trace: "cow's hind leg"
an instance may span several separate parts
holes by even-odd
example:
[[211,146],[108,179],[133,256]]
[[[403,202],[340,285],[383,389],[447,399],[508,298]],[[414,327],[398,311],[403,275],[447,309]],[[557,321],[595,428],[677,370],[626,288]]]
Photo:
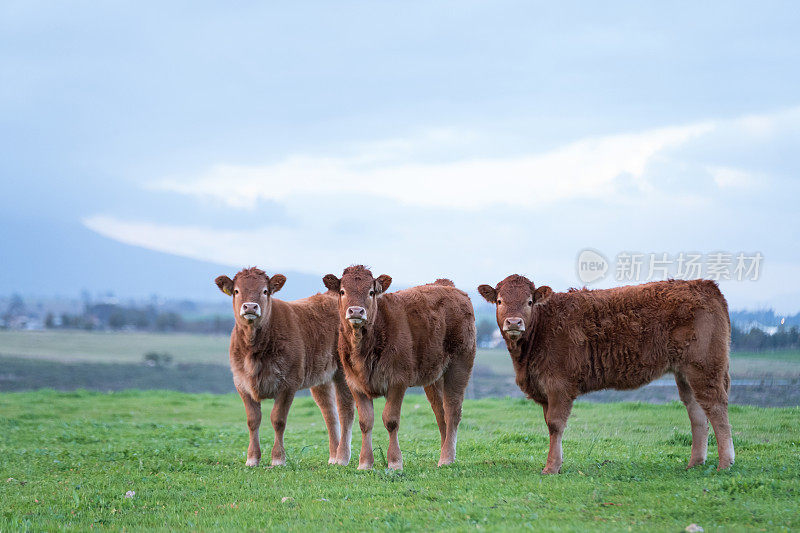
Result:
[[680,398],[687,410],[691,426],[692,440],[691,455],[687,468],[691,468],[705,463],[707,457],[708,439],[709,430],[708,423],[708,419],[703,409],[697,401],[691,388],[685,376],[681,372],[675,371],[675,378]]
[[717,442],[719,459],[718,469],[722,470],[728,468],[734,463],[735,455],[732,439],[731,428],[728,417],[728,392],[730,381],[726,364],[723,372],[710,376],[698,370],[687,370],[686,376],[697,401],[704,411],[713,428]]
[[383,411],[382,418],[385,426],[389,434],[389,442],[387,454],[388,469],[399,470],[403,468],[402,454],[399,444],[399,428],[401,409],[404,396],[406,390],[406,386],[395,386],[388,389],[386,397],[386,403]]
[[440,434],[440,446],[443,448],[446,436],[446,423],[443,404],[443,381],[441,378],[440,380],[429,385],[424,388],[427,397],[432,407],[436,419]]
[[350,462],[351,452],[352,429],[354,418],[354,399],[348,387],[343,373],[338,372],[334,377],[334,381],[336,389],[336,396],[341,430],[338,451],[337,449],[336,463],[342,465],[346,465]]
[[254,467],[259,464],[261,456],[261,452],[259,440],[259,430],[262,417],[261,412],[261,403],[253,400],[249,394],[240,390],[239,393],[242,398],[245,408],[249,433],[249,444],[247,452],[246,466]]
[[271,463],[274,467],[286,464],[286,456],[284,446],[284,434],[288,412],[294,397],[295,391],[280,391],[275,399],[271,415],[271,420],[275,434],[275,439],[271,455]]
[[372,469],[374,464],[374,458],[372,444],[372,431],[374,424],[374,407],[372,399],[360,392],[354,392],[354,397],[358,413],[359,423],[362,434],[362,443],[359,458],[358,470],[365,470]]
[[334,389],[333,384],[330,382],[311,388],[311,394],[321,411],[327,428],[329,439],[329,464],[336,464],[340,436],[339,431],[339,419],[335,401]]
[[454,462],[456,458],[457,436],[458,428],[462,415],[462,406],[466,389],[470,377],[471,365],[469,367],[451,366],[445,373],[443,379],[443,405],[446,428],[445,440],[442,447],[438,466],[448,465]]

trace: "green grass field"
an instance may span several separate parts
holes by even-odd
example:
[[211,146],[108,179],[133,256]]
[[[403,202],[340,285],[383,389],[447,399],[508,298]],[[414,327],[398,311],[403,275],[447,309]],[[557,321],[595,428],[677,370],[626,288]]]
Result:
[[[290,414],[286,438],[289,461],[287,467],[247,469],[243,464],[247,435],[240,399],[233,395],[192,395],[161,391],[112,393],[38,391],[0,394],[0,531],[174,528],[185,530],[438,530],[593,529],[681,531],[693,522],[710,531],[790,529],[800,527],[800,483],[799,408],[730,407],[738,460],[730,471],[716,472],[714,448],[706,465],[686,472],[690,440],[688,419],[681,404],[577,404],[565,437],[565,463],[561,476],[540,476],[548,442],[540,408],[530,401],[503,399],[466,401],[456,464],[438,470],[438,434],[433,416],[424,396],[407,396],[400,429],[406,469],[400,473],[385,471],[386,434],[378,421],[375,432],[376,470],[369,472],[327,465],[327,445],[321,416],[310,398],[297,399]],[[267,423],[261,437],[268,454],[272,433]],[[355,455],[361,438],[357,434],[353,440]],[[135,491],[135,497],[125,498],[125,491]]]
[[229,336],[173,333],[72,331],[66,330],[22,331],[0,330],[0,354],[30,358],[47,359],[65,362],[87,362],[138,363],[142,361],[144,354],[151,351],[169,353],[178,363],[195,363],[228,364]]

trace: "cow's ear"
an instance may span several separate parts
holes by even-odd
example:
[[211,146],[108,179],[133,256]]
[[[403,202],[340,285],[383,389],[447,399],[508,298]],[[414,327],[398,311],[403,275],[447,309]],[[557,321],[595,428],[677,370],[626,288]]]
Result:
[[274,274],[268,281],[268,285],[270,294],[273,294],[277,292],[282,288],[286,281],[286,277],[281,274]]
[[554,291],[548,286],[539,286],[534,292],[534,303],[538,303],[544,300],[550,296]]
[[222,275],[216,278],[215,281],[216,284],[221,291],[227,295],[232,296],[234,284],[232,280],[228,276]]
[[341,284],[341,280],[336,276],[332,274],[326,274],[322,279],[325,286],[328,290],[338,292]]
[[390,276],[384,274],[379,276],[376,280],[375,288],[377,293],[380,294],[386,291],[389,287],[391,285],[392,279]]
[[489,285],[483,284],[477,288],[478,292],[490,303],[496,303],[497,297],[497,293],[495,289]]

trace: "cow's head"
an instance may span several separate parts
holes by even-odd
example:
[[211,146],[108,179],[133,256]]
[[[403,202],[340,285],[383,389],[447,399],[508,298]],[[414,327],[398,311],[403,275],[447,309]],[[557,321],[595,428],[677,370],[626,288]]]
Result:
[[343,324],[347,324],[356,332],[360,332],[361,328],[365,328],[374,323],[377,310],[377,300],[390,286],[392,279],[387,275],[381,275],[374,279],[370,270],[361,265],[347,267],[343,273],[341,279],[330,273],[323,277],[323,283],[330,290],[339,293],[339,305],[340,317]]
[[487,285],[480,285],[477,290],[488,302],[496,304],[497,322],[505,339],[513,342],[517,341],[525,335],[526,331],[530,331],[533,311],[533,306],[547,298],[554,291],[548,286],[535,287],[533,283],[524,276],[516,275],[510,275],[494,287]]
[[276,274],[270,278],[263,270],[254,267],[241,270],[231,279],[227,276],[223,275],[216,278],[215,282],[221,291],[233,298],[233,306],[236,324],[257,327],[268,320],[271,312],[272,295],[281,289],[286,280],[285,276]]

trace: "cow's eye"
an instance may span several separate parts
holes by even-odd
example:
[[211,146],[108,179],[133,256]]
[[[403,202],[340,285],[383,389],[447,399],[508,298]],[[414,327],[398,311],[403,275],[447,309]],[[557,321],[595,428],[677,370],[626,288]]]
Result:
[[374,290],[370,290],[369,292],[369,296],[372,297],[373,297],[375,293]]
[[267,295],[268,294],[268,290],[266,289],[264,289],[263,292],[264,295]]
[[341,295],[344,295],[345,293],[345,292],[343,289],[339,291],[340,296]]
[[497,301],[498,306],[499,305],[503,304],[502,303],[502,302],[499,298]]
[[532,306],[533,302],[532,300],[529,300],[528,303],[529,306]]
[[239,290],[238,289],[234,289],[234,294],[239,294]]

